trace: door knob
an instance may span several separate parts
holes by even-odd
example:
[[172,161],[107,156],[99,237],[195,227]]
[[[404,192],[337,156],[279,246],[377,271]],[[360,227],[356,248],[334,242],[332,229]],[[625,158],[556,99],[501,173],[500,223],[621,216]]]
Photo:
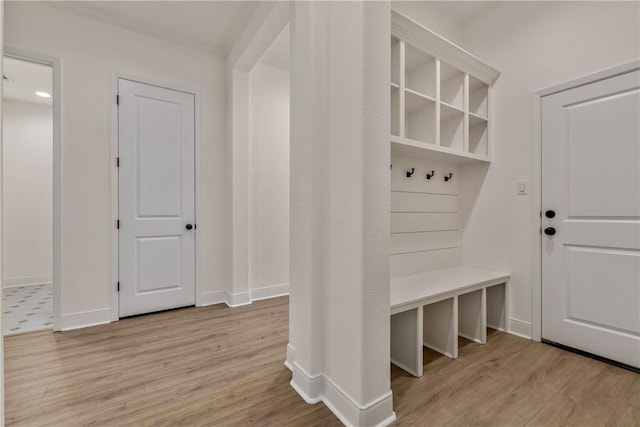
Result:
[[554,218],[556,214],[555,211],[551,210],[548,210],[545,212],[545,216],[548,218]]
[[556,234],[556,229],[553,227],[548,227],[544,229],[544,233],[549,236],[552,236]]
[[186,227],[187,230],[190,230],[194,227],[190,224],[187,224]]

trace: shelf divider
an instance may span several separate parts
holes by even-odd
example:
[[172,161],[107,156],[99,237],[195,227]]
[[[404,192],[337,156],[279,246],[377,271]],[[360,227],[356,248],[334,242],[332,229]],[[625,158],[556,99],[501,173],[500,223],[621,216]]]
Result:
[[464,117],[463,132],[464,133],[463,140],[463,150],[465,153],[469,152],[469,124],[470,126],[469,117],[469,75],[466,71],[464,77],[463,100]]
[[435,62],[436,70],[436,84],[435,88],[436,92],[435,118],[435,145],[440,147],[441,143],[441,132],[440,117],[441,113],[440,108],[441,95],[440,88],[440,81],[441,65],[440,61],[437,57]]

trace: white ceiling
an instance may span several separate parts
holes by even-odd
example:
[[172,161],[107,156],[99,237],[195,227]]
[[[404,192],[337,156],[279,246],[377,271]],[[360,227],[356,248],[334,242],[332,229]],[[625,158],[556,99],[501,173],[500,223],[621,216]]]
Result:
[[463,0],[450,0],[448,1],[431,1],[429,3],[434,5],[457,21],[462,22],[466,21],[480,14],[499,3],[501,1]]
[[289,26],[287,25],[277,37],[263,56],[263,60],[268,63],[285,68],[288,68],[289,64]]
[[52,94],[52,70],[50,66],[25,61],[8,57],[4,57],[3,62],[3,74],[10,80],[3,80],[3,98],[47,105],[52,105],[52,98],[43,98],[35,95],[35,91],[43,91]]
[[183,44],[220,54],[227,54],[236,38],[243,29],[257,6],[258,1],[66,1],[62,2],[49,2],[50,5],[60,7],[76,13],[105,21],[119,26]]

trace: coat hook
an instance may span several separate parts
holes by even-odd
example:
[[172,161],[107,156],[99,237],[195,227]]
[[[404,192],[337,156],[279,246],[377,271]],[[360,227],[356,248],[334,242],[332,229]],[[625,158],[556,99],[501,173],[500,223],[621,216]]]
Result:
[[414,174],[415,170],[415,168],[411,168],[411,171],[407,170],[406,175],[407,178],[409,178]]
[[431,173],[427,172],[426,175],[426,179],[429,180],[434,176],[435,172],[435,171],[432,170]]
[[448,173],[450,174],[448,176],[444,176],[444,180],[446,181],[450,181],[448,180],[452,179],[452,173]]

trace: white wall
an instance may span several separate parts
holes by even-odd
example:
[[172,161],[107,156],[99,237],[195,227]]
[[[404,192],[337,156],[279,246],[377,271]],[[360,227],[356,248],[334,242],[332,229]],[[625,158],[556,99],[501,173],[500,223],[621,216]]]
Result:
[[51,106],[4,99],[2,159],[3,212],[2,225],[4,232],[2,243],[3,272],[2,281],[3,286],[9,286],[51,282],[52,270],[52,170],[53,112]]
[[532,93],[547,87],[636,59],[640,56],[640,38],[638,21],[640,4],[636,2],[503,2],[464,24],[462,46],[502,72],[494,89],[494,138],[493,163],[486,174],[478,167],[464,166],[465,183],[475,187],[484,179],[475,203],[476,188],[463,189],[463,199],[468,201],[462,216],[467,219],[463,237],[463,261],[468,264],[488,267],[511,272],[511,316],[516,319],[510,324],[514,331],[531,335],[532,211],[531,196],[516,196],[516,181],[522,179],[531,180],[532,172]]
[[226,115],[225,59],[201,51],[193,50],[76,15],[43,3],[27,2],[10,2],[5,5],[5,41],[8,46],[30,50],[62,58],[62,154],[63,158],[62,211],[63,220],[62,289],[62,307],[63,321],[82,323],[83,319],[105,321],[110,317],[111,293],[115,284],[110,281],[110,238],[113,227],[110,211],[110,140],[111,110],[114,101],[111,91],[111,72],[121,72],[200,90],[201,96],[202,166],[202,190],[198,215],[198,249],[202,257],[201,281],[205,292],[216,295],[230,284],[228,186],[225,119]]
[[250,205],[250,287],[253,299],[275,294],[287,293],[289,280],[289,117],[289,70],[260,62],[250,72],[250,155],[251,190]]

